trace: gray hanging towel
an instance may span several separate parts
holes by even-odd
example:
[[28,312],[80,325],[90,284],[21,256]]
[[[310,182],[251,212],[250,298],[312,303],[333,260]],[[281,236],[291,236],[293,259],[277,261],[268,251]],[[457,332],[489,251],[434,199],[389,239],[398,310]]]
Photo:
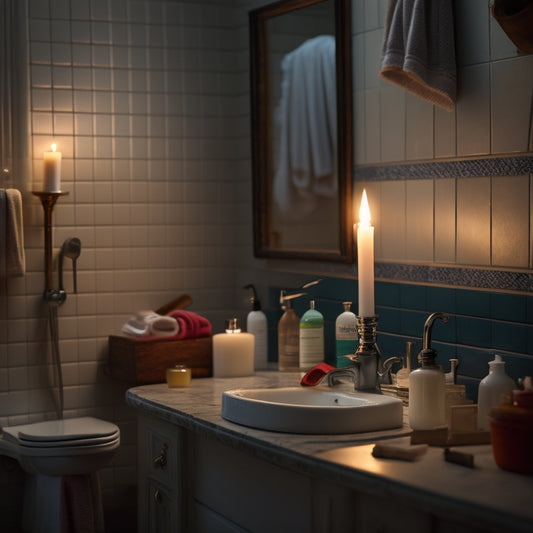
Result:
[[456,69],[453,12],[452,0],[389,0],[382,54],[381,69],[379,75],[382,79],[402,87],[430,103],[450,111],[454,109],[456,97]]
[[15,189],[0,189],[0,277],[20,277],[25,275],[25,262],[22,205],[22,200],[20,192]]

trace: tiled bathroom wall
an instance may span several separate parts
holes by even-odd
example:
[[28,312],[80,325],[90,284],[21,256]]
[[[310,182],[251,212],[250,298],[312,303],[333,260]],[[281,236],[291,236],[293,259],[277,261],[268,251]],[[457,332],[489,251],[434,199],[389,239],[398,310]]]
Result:
[[[241,308],[244,291],[234,287],[243,264],[252,262],[250,195],[247,7],[233,0],[191,1],[138,0],[30,0],[28,21],[33,177],[19,184],[23,191],[27,276],[0,281],[0,425],[30,422],[56,416],[51,394],[50,350],[46,306],[43,302],[44,280],[43,209],[31,191],[42,188],[43,154],[54,141],[62,153],[62,189],[69,194],[60,197],[53,212],[54,283],[57,287],[57,255],[65,238],[80,237],[83,246],[77,263],[78,293],[73,293],[72,262],[66,258],[64,276],[67,301],[58,309],[60,346],[65,396],[65,417],[91,415],[116,422],[121,428],[121,446],[110,468],[102,470],[101,479],[109,531],[132,531],[135,521],[136,475],[136,415],[127,408],[123,399],[126,386],[106,376],[107,336],[117,333],[130,314],[143,309],[154,309],[181,294],[190,294],[193,300],[191,309],[209,318],[215,331],[222,330],[224,319]],[[2,500],[10,509],[9,494],[2,483]]]
[[[531,232],[532,134],[531,97],[533,90],[533,55],[520,54],[491,15],[488,2],[484,0],[454,2],[457,70],[457,99],[455,109],[451,112],[437,108],[400,88],[380,80],[378,76],[387,2],[357,1],[353,3],[355,164],[367,166],[356,171],[355,203],[360,197],[362,187],[366,187],[376,230],[376,254],[379,261],[474,265],[479,267],[531,269],[533,253]],[[473,159],[454,166],[450,171],[449,158]],[[501,157],[529,154],[527,158],[515,160]],[[404,164],[399,168],[384,167],[391,163]],[[488,160],[479,158],[495,156]]]
[[[218,332],[229,314],[245,319],[248,293],[241,288],[247,283],[256,283],[268,313],[271,333],[270,358],[276,359],[275,329],[279,316],[278,287],[295,286],[319,274],[329,273],[317,296],[327,320],[327,336],[331,342],[333,321],[344,299],[357,299],[354,267],[255,260],[252,252],[247,11],[269,0],[30,0],[28,18],[33,175],[23,187],[27,276],[0,282],[0,424],[15,424],[56,416],[50,394],[48,326],[42,296],[44,286],[43,211],[30,191],[41,186],[42,154],[54,140],[63,154],[63,189],[70,193],[60,198],[53,213],[54,262],[64,238],[78,236],[83,243],[78,265],[78,295],[73,294],[71,264],[65,263],[67,301],[59,310],[59,334],[65,384],[66,416],[90,414],[119,423],[123,443],[111,467],[101,473],[109,531],[131,531],[135,521],[136,428],[134,414],[124,405],[125,386],[106,377],[107,340],[135,310],[155,308],[183,292],[193,296],[193,310],[208,317]],[[460,96],[468,99],[470,85],[487,97],[458,105],[455,113],[438,112],[373,78],[376,73],[386,0],[353,0],[356,107],[370,118],[355,121],[356,162],[373,169],[374,175],[356,181],[355,205],[359,204],[360,181],[368,185],[376,226],[378,258],[376,300],[380,317],[380,345],[385,354],[402,350],[406,339],[418,339],[425,314],[437,310],[454,313],[453,329],[435,332],[444,360],[454,352],[461,360],[460,374],[472,379],[482,377],[490,351],[497,349],[525,366],[516,366],[522,375],[531,365],[531,297],[526,288],[510,294],[507,281],[495,291],[492,277],[482,289],[469,270],[455,267],[456,261],[489,268],[512,267],[521,275],[530,264],[529,209],[529,174],[481,175],[460,179],[460,174],[411,180],[381,179],[380,166],[391,161],[440,161],[452,156],[496,154],[511,150],[526,151],[523,137],[505,129],[508,115],[523,129],[524,108],[518,104],[531,81],[531,56],[519,57],[487,13],[487,0],[456,2],[460,58]],[[462,207],[462,190],[475,188],[477,217],[481,220],[483,247],[472,249],[462,216],[472,207]],[[13,485],[0,484],[0,510],[9,511]],[[427,131],[411,136],[410,119],[427,121]],[[442,264],[453,266],[453,281],[440,279]],[[433,269],[423,281],[415,276],[421,266]],[[501,208],[513,204],[512,219]],[[397,233],[382,236],[382,226]],[[421,232],[407,240],[407,230]],[[297,303],[302,312],[307,301]]]

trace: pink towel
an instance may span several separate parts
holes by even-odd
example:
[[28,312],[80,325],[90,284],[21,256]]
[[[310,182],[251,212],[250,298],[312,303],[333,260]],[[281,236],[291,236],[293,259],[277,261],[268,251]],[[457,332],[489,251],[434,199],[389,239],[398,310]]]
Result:
[[205,318],[193,312],[184,310],[173,310],[168,316],[175,318],[180,326],[179,331],[175,338],[178,339],[192,338],[207,337],[211,335],[212,327],[209,321]]
[[71,475],[61,477],[61,500],[60,504],[61,520],[61,533],[94,533],[96,530],[95,515],[95,508],[93,498],[93,491],[91,483],[91,479],[89,475]]

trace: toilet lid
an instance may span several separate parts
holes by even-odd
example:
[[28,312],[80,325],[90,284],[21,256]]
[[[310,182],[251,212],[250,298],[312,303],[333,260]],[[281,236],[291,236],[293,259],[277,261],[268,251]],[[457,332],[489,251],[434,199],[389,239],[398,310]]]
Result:
[[119,429],[115,424],[91,417],[78,418],[59,420],[52,420],[31,424],[7,427],[3,428],[3,432],[6,438],[27,446],[43,447],[74,446],[80,446],[94,444],[102,444],[116,439],[119,433]]

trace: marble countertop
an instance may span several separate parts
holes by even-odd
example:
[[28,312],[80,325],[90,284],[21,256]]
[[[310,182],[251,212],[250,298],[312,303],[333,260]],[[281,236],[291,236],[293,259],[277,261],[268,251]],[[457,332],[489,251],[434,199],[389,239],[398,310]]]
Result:
[[166,384],[147,385],[129,389],[126,394],[127,403],[145,413],[195,432],[215,438],[229,445],[288,468],[312,475],[323,477],[351,488],[360,488],[363,482],[366,490],[384,490],[419,503],[428,511],[432,506],[479,527],[494,530],[505,526],[505,531],[533,531],[533,477],[500,470],[494,462],[490,445],[461,447],[461,451],[474,454],[475,465],[473,469],[445,462],[442,448],[431,447],[421,459],[415,462],[373,458],[371,454],[374,442],[386,438],[408,439],[409,427],[405,424],[403,429],[359,434],[333,435],[303,435],[271,432],[245,427],[221,418],[222,393],[229,389],[294,386],[300,382],[300,373],[257,372],[254,376],[238,378],[213,378],[193,379],[190,387],[170,389]]

